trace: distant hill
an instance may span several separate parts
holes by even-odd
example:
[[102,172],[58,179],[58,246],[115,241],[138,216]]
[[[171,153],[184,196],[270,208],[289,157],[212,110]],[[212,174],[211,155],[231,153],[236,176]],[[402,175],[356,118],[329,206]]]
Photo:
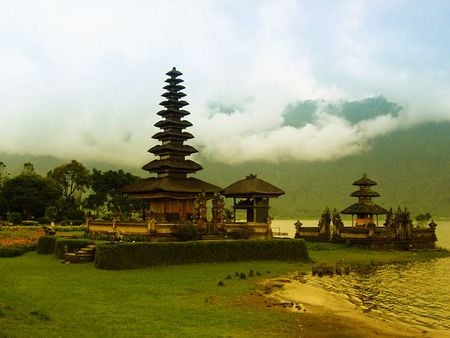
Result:
[[[381,197],[377,199],[377,203],[385,207],[407,206],[413,214],[429,212],[436,216],[450,216],[450,122],[437,124],[427,124],[395,132],[372,141],[372,149],[364,154],[351,156],[330,162],[295,162],[275,164],[267,163],[250,163],[231,165],[209,161],[200,157],[196,159],[206,168],[195,176],[224,187],[251,173],[283,189],[287,193],[272,202],[272,214],[277,217],[317,217],[325,206],[335,207],[341,210],[356,201],[348,195],[356,189],[351,184],[365,172],[379,184],[373,188],[380,193]],[[17,174],[25,162],[32,162],[37,172],[44,174],[55,167],[69,161],[49,156],[44,157],[25,155],[8,155],[0,152],[0,160],[6,164],[8,171]],[[86,167],[105,170],[110,169],[122,169],[146,178],[148,174],[139,168],[120,167],[102,162],[85,162]]]
[[201,162],[205,169],[199,176],[220,186],[225,186],[251,173],[255,173],[261,178],[283,189],[287,193],[273,202],[273,215],[283,217],[317,217],[326,205],[341,210],[356,200],[348,195],[357,188],[351,185],[365,172],[379,184],[373,188],[382,195],[376,199],[377,203],[387,208],[400,206],[409,208],[414,215],[425,212],[429,212],[436,216],[450,216],[450,123],[433,124],[433,123],[399,131],[378,138],[373,141],[371,150],[365,154],[350,156],[331,162],[296,162],[275,164],[261,163],[249,163],[232,166],[203,160]]

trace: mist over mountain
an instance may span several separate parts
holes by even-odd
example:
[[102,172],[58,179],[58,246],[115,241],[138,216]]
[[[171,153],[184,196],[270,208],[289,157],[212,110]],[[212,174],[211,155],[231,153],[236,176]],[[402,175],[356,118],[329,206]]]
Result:
[[[272,201],[272,214],[276,217],[318,217],[323,208],[327,206],[341,210],[356,200],[348,195],[356,189],[351,184],[365,172],[379,184],[373,188],[382,195],[375,202],[387,208],[400,206],[409,208],[414,215],[429,212],[436,216],[450,216],[450,123],[438,123],[432,123],[401,130],[375,139],[369,152],[362,154],[349,156],[335,161],[306,162],[302,161],[283,163],[252,162],[239,164],[226,164],[209,160],[199,156],[195,159],[205,168],[195,176],[224,187],[251,173],[283,189],[286,194]],[[29,155],[7,155],[0,153],[0,160],[5,163],[9,172],[18,173],[24,162],[32,162],[38,172],[45,173],[56,166],[69,161],[52,157],[37,157]],[[90,162],[83,162],[88,168],[109,169],[122,169],[147,178],[148,174],[139,168],[113,165],[103,162]],[[145,152],[147,146],[143,145],[143,165],[149,158]]]
[[[378,182],[374,189],[382,195],[375,201],[386,208],[401,206],[410,208],[413,214],[429,212],[437,216],[450,216],[450,122],[444,121],[409,126],[400,124],[394,130],[378,131],[376,136],[369,139],[363,139],[364,147],[359,151],[336,157],[329,150],[313,149],[330,153],[330,156],[318,156],[318,160],[303,160],[280,157],[279,161],[246,160],[235,162],[220,161],[202,151],[194,158],[205,168],[195,176],[224,187],[252,173],[283,189],[287,193],[272,202],[272,214],[277,217],[317,217],[326,206],[340,210],[356,201],[348,195],[356,189],[351,184],[366,171],[370,178]],[[343,101],[333,104],[316,101],[302,101],[289,105],[283,114],[284,120],[283,125],[295,128],[304,128],[318,119],[322,113],[330,117],[347,121],[349,126],[363,123],[369,132],[374,128],[380,128],[379,121],[388,122],[398,118],[403,108],[381,97],[376,97],[358,101]],[[50,156],[17,155],[0,152],[0,160],[6,164],[7,171],[14,175],[19,173],[24,162],[32,162],[37,172],[44,174],[55,167],[71,160]],[[147,173],[133,163],[113,163],[80,158],[74,158],[84,163],[87,167],[105,170],[112,169],[122,169],[143,177],[148,177]],[[145,152],[154,140],[141,146],[139,161],[144,165],[153,156]],[[230,115],[235,107],[216,104],[216,109]],[[270,143],[262,142],[255,151],[273,150]],[[292,152],[304,148],[305,144],[289,144]],[[152,135],[157,129],[149,128],[148,135]],[[336,135],[332,134],[327,135],[332,143]],[[245,152],[251,153],[254,149],[249,145]],[[223,144],[229,147],[228,140],[223,139]]]
[[392,102],[387,101],[383,96],[379,96],[356,101],[348,101],[342,100],[332,103],[328,103],[323,100],[309,100],[299,101],[288,105],[283,113],[284,125],[296,127],[303,127],[309,123],[313,123],[317,118],[318,111],[321,110],[331,115],[343,118],[353,124],[356,124],[365,120],[373,119],[379,116],[388,115],[396,118],[402,107]]

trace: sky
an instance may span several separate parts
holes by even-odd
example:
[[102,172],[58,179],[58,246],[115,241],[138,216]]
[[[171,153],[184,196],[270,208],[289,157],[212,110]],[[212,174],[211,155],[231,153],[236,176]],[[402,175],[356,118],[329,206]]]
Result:
[[[174,66],[183,73],[189,121],[195,125],[188,129],[196,138],[188,142],[195,146],[203,157],[222,162],[237,163],[252,161],[326,161],[366,151],[374,138],[398,129],[432,121],[450,121],[450,1],[381,0],[375,1],[248,1],[226,0],[78,1],[0,0],[0,152],[54,156],[82,161],[97,160],[130,166],[146,164],[152,157],[146,151],[158,142],[150,137],[158,131],[154,125],[159,119],[165,75]],[[353,123],[324,109],[325,105],[360,100],[380,96],[403,107],[398,115],[385,114]],[[284,115],[288,106],[307,100],[318,100],[314,121],[301,126],[285,125]]]

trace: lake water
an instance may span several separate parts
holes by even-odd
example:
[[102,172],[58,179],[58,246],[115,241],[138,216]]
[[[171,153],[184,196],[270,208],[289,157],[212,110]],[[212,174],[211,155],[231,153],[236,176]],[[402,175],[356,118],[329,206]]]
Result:
[[[307,276],[307,283],[324,288],[329,291],[346,294],[352,302],[363,306],[373,313],[377,313],[383,317],[396,320],[416,326],[441,330],[450,330],[450,258],[443,258],[425,262],[385,265],[368,274],[352,273],[347,276],[324,277],[322,278]],[[438,225],[436,230],[438,239],[437,246],[450,249],[450,221],[435,221]],[[273,231],[287,232],[290,238],[294,236],[295,230],[292,220],[273,221]],[[317,226],[317,221],[301,221],[306,226]]]

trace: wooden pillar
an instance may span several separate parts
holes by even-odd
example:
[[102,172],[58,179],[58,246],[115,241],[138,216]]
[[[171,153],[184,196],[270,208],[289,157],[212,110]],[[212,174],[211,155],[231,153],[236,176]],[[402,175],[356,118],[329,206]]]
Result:
[[236,199],[237,198],[233,197],[233,218],[235,224],[236,222]]
[[257,219],[256,217],[258,216],[255,214],[257,214],[256,210],[257,212],[256,203],[256,196],[253,200],[253,222],[256,223]]

